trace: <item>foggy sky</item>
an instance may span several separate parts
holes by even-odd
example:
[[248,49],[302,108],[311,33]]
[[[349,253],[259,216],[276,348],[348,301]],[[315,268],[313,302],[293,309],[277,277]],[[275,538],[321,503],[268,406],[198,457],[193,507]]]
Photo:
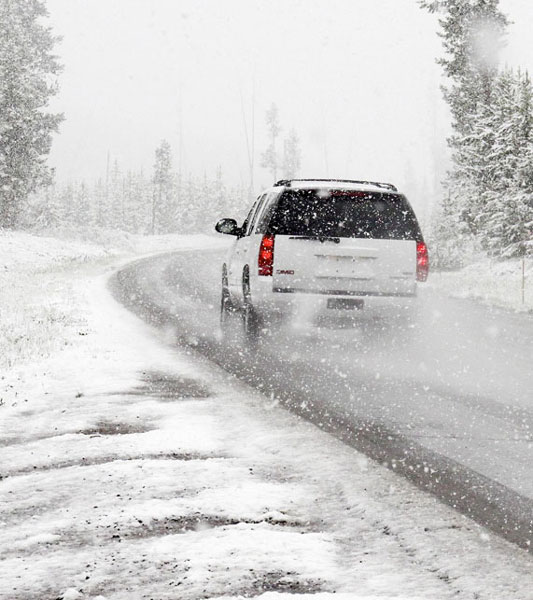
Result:
[[[165,137],[173,147],[175,168],[181,167],[183,174],[212,175],[219,166],[229,184],[249,181],[245,126],[251,139],[252,103],[255,89],[255,190],[271,184],[271,175],[258,164],[267,142],[264,112],[273,101],[279,106],[283,137],[293,127],[301,137],[303,158],[302,176],[369,178],[394,181],[412,193],[415,206],[424,213],[446,168],[445,138],[450,121],[438,87],[444,81],[434,59],[442,51],[435,17],[419,9],[416,0],[99,0],[48,0],[47,4],[55,33],[64,37],[57,51],[65,68],[60,80],[61,90],[52,107],[65,113],[66,119],[54,143],[51,160],[60,181],[83,178],[91,180],[104,173],[108,154],[119,161],[123,169],[152,169],[155,146]],[[528,40],[533,27],[533,7],[528,0],[501,0],[502,9],[514,20],[503,61],[533,69],[533,51]]]

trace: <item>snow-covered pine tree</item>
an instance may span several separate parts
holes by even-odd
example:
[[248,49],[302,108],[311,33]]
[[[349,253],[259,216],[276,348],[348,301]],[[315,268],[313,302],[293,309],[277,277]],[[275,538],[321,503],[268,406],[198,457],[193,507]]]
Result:
[[516,77],[516,108],[514,118],[514,136],[516,147],[515,152],[516,156],[513,162],[513,186],[512,203],[516,206],[512,214],[509,206],[507,212],[509,218],[502,218],[504,235],[501,244],[504,256],[515,256],[533,252],[533,89],[530,77],[527,71],[523,73],[519,71]]
[[287,179],[292,179],[297,176],[301,167],[301,153],[299,137],[294,129],[291,129],[288,136],[284,141],[283,166],[283,177]]
[[[494,225],[489,225],[495,212],[499,211],[499,205],[512,187],[514,171],[513,162],[517,154],[515,118],[517,113],[516,98],[516,87],[513,73],[507,69],[495,79],[489,103],[483,99],[479,101],[467,134],[455,137],[454,169],[453,173],[454,183],[460,182],[462,195],[458,200],[461,204],[459,213],[463,222],[467,225],[470,233],[479,236],[486,247],[488,230]],[[457,195],[458,184],[454,190]]]
[[172,156],[170,144],[164,139],[160,144],[155,153],[155,159],[153,182],[153,197],[152,214],[151,233],[166,233],[175,230],[174,216],[175,212],[175,192],[174,180],[172,170]]
[[[485,130],[491,130],[491,151],[487,155],[488,162],[484,167],[483,172],[485,180],[479,194],[480,199],[477,211],[478,229],[483,235],[483,246],[497,255],[505,244],[505,232],[506,224],[502,221],[509,218],[509,210],[513,205],[514,186],[517,158],[520,152],[518,136],[518,93],[517,82],[513,70],[505,69],[499,76],[495,82],[490,114],[490,121],[484,124]],[[475,126],[481,125],[477,122]]]
[[273,103],[266,113],[266,122],[269,135],[269,144],[262,156],[261,165],[264,168],[268,169],[272,175],[273,182],[277,180],[279,161],[277,147],[277,139],[281,130],[279,119],[279,112],[275,103]]
[[105,223],[105,215],[106,191],[106,186],[104,180],[99,177],[92,187],[93,200],[93,222],[98,227],[104,227]]
[[[449,80],[449,84],[443,88],[444,97],[451,110],[453,134],[448,141],[452,154],[453,167],[446,182],[447,193],[443,199],[443,209],[438,213],[449,222],[436,229],[453,236],[455,243],[468,243],[466,238],[480,233],[484,217],[486,194],[490,190],[491,168],[496,133],[494,129],[495,117],[493,110],[493,98],[495,82],[498,77],[497,59],[504,42],[504,36],[508,22],[506,17],[499,9],[499,0],[421,0],[419,5],[433,13],[438,13],[445,56],[438,60]],[[441,239],[436,243],[447,243],[447,240]]]
[[105,219],[106,227],[114,229],[121,229],[123,221],[123,214],[124,210],[123,203],[123,179],[121,166],[117,158],[115,158],[107,178],[107,205],[105,211]]
[[446,55],[437,61],[443,68],[446,76],[451,80],[451,84],[443,89],[444,96],[451,109],[453,130],[460,135],[468,134],[472,122],[471,115],[475,112],[480,101],[490,102],[494,79],[497,75],[498,55],[504,44],[504,36],[508,22],[507,18],[499,9],[499,0],[420,0],[420,5],[431,12],[440,14],[439,24],[441,28],[440,35]]
[[39,189],[36,193],[30,195],[28,199],[27,206],[24,212],[20,217],[20,226],[24,228],[31,228],[48,229],[58,227],[63,223],[65,218],[64,207],[58,196],[57,186],[54,183],[44,188]]
[[202,191],[202,187],[196,179],[190,174],[182,186],[181,205],[178,209],[178,216],[179,231],[186,233],[199,231],[201,226],[203,225],[201,207],[199,201]]
[[516,178],[517,184],[520,188],[533,192],[533,85],[528,71],[523,72],[519,70],[518,73],[518,136],[520,145],[523,149],[518,159],[517,164]]
[[[155,207],[157,220],[155,226],[157,234],[178,231],[183,233],[212,232],[215,221],[224,216],[242,217],[249,203],[248,188],[244,185],[228,191],[221,169],[217,169],[215,176],[211,177],[206,173],[200,178],[190,175],[183,185],[179,204],[177,200],[175,181],[171,166],[170,146],[165,146],[163,154],[158,153],[159,159],[157,176],[147,178],[142,171],[136,172],[128,171],[125,177],[117,160],[110,161],[105,180],[101,177],[91,184],[79,181],[47,187],[31,199],[30,210],[25,215],[25,224],[37,225],[42,228],[61,226],[91,226],[115,229],[135,233],[150,234],[152,230],[152,215]],[[161,205],[157,204],[158,191],[155,181],[162,184]],[[170,188],[165,191],[165,182],[170,182]],[[166,191],[171,203],[167,203]]]
[[91,202],[87,184],[82,180],[76,188],[74,195],[73,210],[73,219],[75,223],[81,226],[89,227],[94,224],[92,220]]
[[123,229],[134,234],[138,228],[139,211],[135,201],[135,174],[129,169],[123,181],[124,197],[124,216]]
[[41,22],[48,15],[44,4],[41,0],[0,0],[0,227],[12,228],[16,227],[29,195],[40,187],[49,184],[51,180],[51,172],[45,162],[51,148],[52,136],[63,119],[62,115],[48,112],[47,107],[50,99],[57,91],[56,79],[61,67],[52,51],[57,40],[52,34],[51,29]]
[[142,170],[135,174],[132,200],[133,202],[133,206],[132,210],[136,211],[138,215],[136,231],[138,233],[147,234],[151,229],[152,201],[152,184],[145,176]]

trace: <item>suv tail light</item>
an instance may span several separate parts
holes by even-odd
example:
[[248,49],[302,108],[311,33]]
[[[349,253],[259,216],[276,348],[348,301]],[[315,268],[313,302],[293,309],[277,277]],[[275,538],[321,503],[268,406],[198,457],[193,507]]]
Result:
[[428,276],[429,268],[429,258],[428,254],[427,245],[423,242],[417,242],[417,268],[416,275],[417,281],[426,281]]
[[274,235],[264,235],[261,241],[258,258],[258,275],[263,276],[273,276],[274,250]]

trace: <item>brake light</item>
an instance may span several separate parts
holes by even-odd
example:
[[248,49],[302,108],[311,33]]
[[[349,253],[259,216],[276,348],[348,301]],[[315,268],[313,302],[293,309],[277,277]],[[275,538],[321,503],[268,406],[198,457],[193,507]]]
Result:
[[368,198],[371,194],[368,192],[359,191],[343,190],[333,190],[329,193],[331,197],[337,197],[360,198]]
[[418,281],[426,281],[428,276],[429,268],[429,259],[427,247],[424,242],[417,242],[417,266],[416,277]]
[[274,235],[264,235],[261,241],[258,258],[258,275],[263,276],[273,276],[274,250]]

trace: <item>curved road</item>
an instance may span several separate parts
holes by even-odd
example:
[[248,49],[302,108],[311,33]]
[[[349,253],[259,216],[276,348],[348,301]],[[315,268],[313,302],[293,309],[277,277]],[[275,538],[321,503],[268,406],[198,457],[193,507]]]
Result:
[[142,317],[161,326],[174,328],[178,343],[190,345],[227,370],[281,401],[285,406],[401,474],[445,502],[531,552],[533,536],[533,318],[492,309],[467,301],[443,298],[425,288],[420,291],[418,320],[412,328],[381,320],[363,319],[345,328],[309,327],[299,322],[262,340],[256,349],[245,349],[236,320],[232,339],[223,338],[218,326],[220,264],[226,250],[171,253],[137,261],[119,271],[111,282],[115,296]]

